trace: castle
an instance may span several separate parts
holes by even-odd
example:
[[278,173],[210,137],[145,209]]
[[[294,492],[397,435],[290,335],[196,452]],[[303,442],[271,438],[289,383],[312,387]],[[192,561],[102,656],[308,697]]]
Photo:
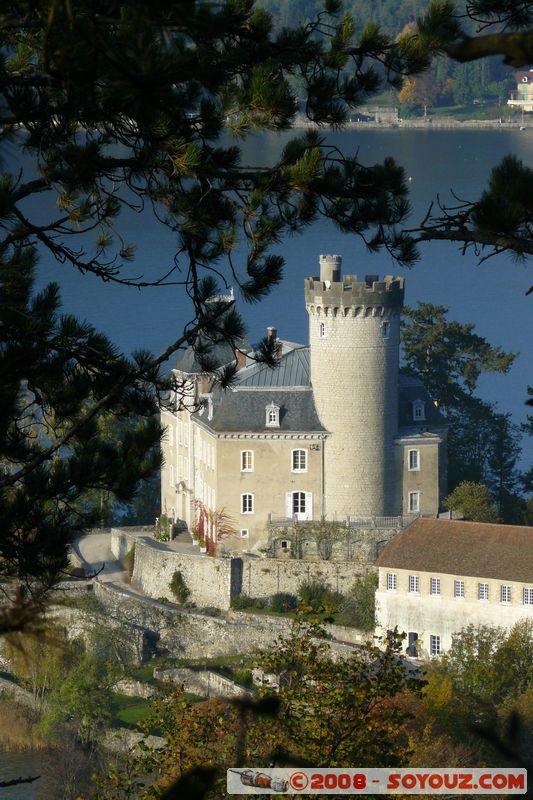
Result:
[[309,346],[279,340],[275,327],[267,329],[277,346],[280,366],[272,369],[253,361],[253,350],[247,342],[235,353],[228,347],[219,347],[215,354],[218,365],[236,360],[239,367],[234,385],[225,391],[198,364],[192,347],[172,366],[175,378],[188,388],[189,399],[177,410],[161,412],[167,431],[163,444],[165,462],[162,471],[162,513],[194,529],[199,513],[211,518],[222,508],[232,520],[236,533],[224,542],[229,551],[257,551],[265,545],[268,518],[295,521],[353,519],[401,528],[399,520],[423,515],[436,516],[446,487],[446,423],[419,380],[401,374],[399,367],[400,317],[404,294],[404,278],[369,276],[360,282],[355,275],[341,276],[341,256],[321,255],[319,277],[305,279],[305,302],[309,320]]

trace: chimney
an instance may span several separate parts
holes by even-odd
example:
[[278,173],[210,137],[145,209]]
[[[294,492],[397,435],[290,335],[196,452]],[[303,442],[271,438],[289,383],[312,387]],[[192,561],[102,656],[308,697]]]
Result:
[[277,328],[273,326],[267,326],[267,338],[274,341],[276,345],[275,351],[276,357],[281,358],[283,345],[282,346],[282,341],[277,338]]
[[237,370],[243,369],[246,365],[247,358],[245,353],[240,350],[236,349],[235,354],[236,364]]

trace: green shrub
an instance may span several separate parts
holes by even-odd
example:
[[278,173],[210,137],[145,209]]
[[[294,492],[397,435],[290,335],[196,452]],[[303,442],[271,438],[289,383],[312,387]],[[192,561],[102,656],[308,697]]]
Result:
[[250,597],[246,595],[234,595],[231,599],[231,608],[235,610],[244,610],[252,608],[266,608],[266,602],[260,598],[256,598]]
[[376,573],[371,573],[358,579],[342,602],[339,615],[336,621],[340,624],[352,626],[369,633],[375,629],[375,593],[378,583],[378,579]]
[[236,683],[246,688],[253,688],[252,672],[248,669],[241,668],[233,671],[233,678]]
[[177,603],[181,604],[185,603],[190,593],[190,591],[180,571],[175,571],[171,580],[169,587]]
[[124,567],[127,572],[130,579],[133,575],[135,559],[135,542],[126,553],[124,557]]
[[278,592],[270,598],[269,606],[272,611],[284,613],[294,610],[297,607],[298,599],[295,595],[285,592]]
[[329,586],[317,580],[313,580],[308,583],[301,584],[298,589],[298,598],[301,604],[309,607],[312,611],[319,612],[326,611],[333,614],[339,607],[341,596],[331,590]]
[[166,542],[170,540],[170,534],[171,522],[165,514],[162,514],[159,519],[159,522],[156,531],[156,537],[159,541]]

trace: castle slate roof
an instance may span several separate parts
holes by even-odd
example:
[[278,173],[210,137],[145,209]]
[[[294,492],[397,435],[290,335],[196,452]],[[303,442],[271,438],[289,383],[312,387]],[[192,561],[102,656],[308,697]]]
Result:
[[[259,390],[244,391],[228,390],[222,394],[219,404],[214,397],[212,420],[207,420],[205,413],[201,416],[197,413],[193,416],[208,428],[216,432],[282,433],[325,432],[316,412],[313,395],[310,389],[296,390],[263,391]],[[280,407],[280,427],[266,427],[266,407],[272,403]]]
[[[171,366],[172,368],[188,374],[196,374],[204,372],[194,348],[190,346],[184,351],[179,351]],[[211,345],[206,355],[217,367],[221,367],[235,360],[235,350],[227,341],[222,343]],[[246,337],[236,343],[239,349],[246,353],[252,350],[251,344]],[[205,337],[204,340],[200,340],[200,348],[205,347]]]
[[[213,413],[211,421],[204,413],[193,414],[196,420],[215,432],[326,432],[317,415],[310,379],[310,347],[280,340],[282,356],[277,367],[273,368],[253,362],[238,371],[232,388],[224,391],[217,387],[212,393]],[[418,435],[432,427],[446,425],[445,421],[418,379],[399,373],[399,413],[400,435]],[[271,401],[280,407],[280,428],[265,427],[266,407]],[[194,351],[190,347],[177,368],[185,372],[201,372],[195,361]],[[412,402],[419,399],[425,402],[425,420],[413,421]],[[220,363],[226,363],[234,358],[230,347],[226,346],[226,350],[220,352]]]
[[[412,428],[413,431],[430,426],[447,426],[446,421],[424,387],[422,383],[418,378],[404,374],[400,372],[399,377],[399,423],[400,427],[405,427]],[[413,421],[412,405],[415,400],[421,400],[425,402],[425,420]]]
[[385,547],[376,562],[377,566],[398,569],[520,582],[533,584],[533,527],[493,524],[452,520],[419,518],[392,539]]
[[284,355],[276,368],[272,369],[263,364],[255,364],[237,375],[237,389],[249,387],[301,387],[310,385],[309,347],[299,346]]

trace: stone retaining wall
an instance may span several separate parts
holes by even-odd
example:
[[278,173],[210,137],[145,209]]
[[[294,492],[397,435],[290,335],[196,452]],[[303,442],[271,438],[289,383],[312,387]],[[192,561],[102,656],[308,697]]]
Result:
[[35,701],[32,693],[13,682],[7,679],[0,678],[0,699],[12,699],[19,703],[32,708],[35,708]]
[[[160,603],[152,599],[139,597],[117,584],[94,581],[94,594],[103,604],[107,624],[125,627],[129,633],[127,638],[132,660],[139,663],[155,652],[174,658],[208,658],[224,655],[256,654],[263,649],[274,646],[280,637],[287,637],[290,633],[291,620],[282,618],[266,617],[229,611],[225,617],[217,617]],[[77,625],[78,630],[84,625],[82,620]],[[74,609],[63,609],[74,614]]]
[[129,678],[125,678],[120,680],[114,685],[113,690],[123,695],[131,697],[138,697],[146,699],[151,699],[155,693],[155,688],[147,683]]
[[180,553],[149,537],[131,533],[124,529],[111,529],[111,549],[116,559],[123,561],[126,554],[135,543],[135,558],[132,586],[153,599],[163,598],[174,601],[169,585],[175,570],[180,572],[190,592],[188,600],[200,608],[211,607],[229,610],[232,595],[244,594],[251,597],[266,598],[278,592],[297,593],[300,584],[317,581],[327,584],[333,591],[347,593],[357,578],[372,570],[370,550],[375,547],[375,537],[390,539],[396,531],[369,531],[369,536],[362,538],[361,558],[343,561],[311,561],[292,559],[231,557],[225,558],[213,558],[203,555]]
[[170,583],[175,572],[180,572],[190,593],[188,600],[200,607],[214,607],[227,610],[230,606],[233,559],[215,559],[199,554],[182,554],[168,548],[157,540],[143,536],[136,536],[121,529],[111,529],[111,548],[114,555],[118,560],[123,561],[125,555],[135,543],[135,556],[132,585],[151,598],[164,598],[174,601],[170,587]]
[[[126,590],[111,584],[102,584],[95,580],[94,589],[95,595],[102,603],[108,624],[125,627],[128,633],[126,639],[131,649],[132,659],[139,663],[150,655],[147,651],[147,640],[153,643],[155,650],[174,658],[209,658],[228,655],[255,655],[266,649],[276,647],[282,639],[289,638],[293,620],[289,618],[230,611],[222,617],[215,617],[197,612],[166,605],[150,599],[138,597]],[[336,640],[335,647],[349,651],[353,646],[372,639],[372,635],[364,633],[354,628],[334,625],[325,625],[326,634]],[[79,630],[84,625],[81,619],[75,627]],[[71,615],[77,612],[73,609],[63,609]],[[69,622],[74,627],[74,619]]]
[[368,573],[370,568],[368,564],[364,565],[354,561],[337,562],[329,561],[321,561],[311,562],[296,560],[264,559],[243,559],[242,570],[241,594],[258,598],[265,598],[279,592],[288,592],[296,595],[301,584],[316,581],[326,584],[334,591],[342,593],[347,593],[357,578]]
[[185,690],[205,696],[236,697],[251,697],[252,693],[233,681],[211,670],[194,670],[186,668],[176,668],[172,669],[154,669],[154,677],[165,682],[170,682],[183,685]]

